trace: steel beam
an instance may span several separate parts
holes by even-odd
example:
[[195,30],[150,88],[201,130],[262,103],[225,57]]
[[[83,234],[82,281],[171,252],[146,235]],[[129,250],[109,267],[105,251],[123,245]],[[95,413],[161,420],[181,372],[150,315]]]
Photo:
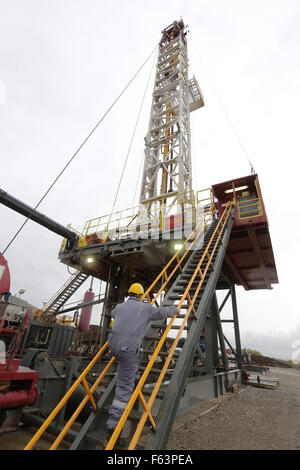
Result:
[[236,358],[236,352],[232,346],[229,342],[225,335],[223,333],[224,339],[225,341],[231,350],[232,352],[235,356]]
[[217,300],[216,293],[214,293],[212,300],[212,309],[214,316],[215,314],[216,323],[218,334],[222,355],[223,366],[226,371],[228,371],[229,367],[228,365],[228,361],[225,344],[222,327]]
[[23,215],[29,219],[45,227],[51,231],[65,238],[71,242],[75,242],[79,238],[77,234],[73,231],[67,228],[34,209],[29,206],[21,201],[15,198],[6,192],[2,189],[0,189],[0,203],[19,213]]
[[198,319],[192,324],[176,366],[163,400],[159,410],[157,422],[159,423],[155,434],[149,438],[146,444],[146,449],[165,449],[167,445],[169,437],[176,414],[180,400],[184,392],[188,375],[193,362],[193,358],[197,347],[199,338],[202,333],[211,302],[213,297],[221,270],[233,222],[231,217],[230,217],[222,240],[213,269],[209,276],[206,287],[201,298],[197,311],[197,315]]
[[223,301],[222,302],[221,306],[219,308],[219,312],[220,314],[223,309],[228,299],[231,294],[231,290],[229,288],[228,292],[225,297]]
[[235,337],[236,349],[236,353],[237,365],[240,369],[242,366],[242,352],[241,347],[240,332],[239,327],[238,312],[237,305],[235,288],[234,283],[231,288],[232,307],[233,311],[234,327]]

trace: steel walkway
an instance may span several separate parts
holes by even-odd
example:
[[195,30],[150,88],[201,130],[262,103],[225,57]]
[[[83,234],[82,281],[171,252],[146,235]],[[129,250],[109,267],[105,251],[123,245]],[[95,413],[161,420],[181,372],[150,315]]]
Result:
[[77,290],[84,282],[89,276],[83,272],[77,271],[67,280],[53,296],[43,308],[43,312],[54,315],[58,313],[60,309],[69,299]]

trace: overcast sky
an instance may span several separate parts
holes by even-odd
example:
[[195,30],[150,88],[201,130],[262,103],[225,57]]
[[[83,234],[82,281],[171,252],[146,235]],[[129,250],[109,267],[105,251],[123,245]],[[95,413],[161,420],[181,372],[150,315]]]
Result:
[[[188,46],[191,76],[196,75],[204,96],[205,107],[191,114],[193,177],[194,189],[201,189],[226,180],[250,174],[248,161],[227,119],[219,100],[229,116],[259,177],[270,226],[270,230],[280,283],[271,290],[245,292],[242,287],[237,288],[242,345],[276,357],[290,358],[300,337],[299,305],[297,299],[299,255],[299,206],[298,202],[300,78],[299,42],[300,38],[300,3],[296,0],[233,1],[175,0],[171,2],[135,0],[107,2],[100,0],[0,0],[0,130],[1,188],[30,205],[34,206],[83,140],[157,44],[163,28],[181,17],[189,25]],[[80,231],[86,220],[110,212],[123,165],[152,64],[150,60],[142,71],[54,187],[40,207],[40,211],[64,225],[70,223]],[[33,222],[29,222],[5,254],[10,268],[12,294],[25,289],[24,299],[37,306],[48,300],[70,275],[66,267],[57,260],[61,238]],[[116,210],[133,206],[136,186],[149,119],[154,76],[152,72],[150,85],[142,111],[117,203]],[[23,221],[23,217],[0,205],[0,252],[4,249]],[[87,282],[72,300],[79,299],[89,286]],[[97,323],[101,307],[95,307],[92,321]],[[95,292],[100,288],[98,279],[94,284]],[[230,338],[232,332],[227,327],[226,332]]]

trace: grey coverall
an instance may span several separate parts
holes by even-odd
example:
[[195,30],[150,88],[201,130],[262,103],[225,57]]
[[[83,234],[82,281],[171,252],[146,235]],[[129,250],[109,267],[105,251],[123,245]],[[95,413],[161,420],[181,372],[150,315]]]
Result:
[[109,417],[107,423],[107,427],[110,431],[115,428],[133,392],[135,381],[138,377],[138,369],[140,360],[142,339],[147,325],[150,321],[163,319],[173,316],[177,310],[177,306],[163,307],[154,307],[150,304],[141,302],[136,297],[130,297],[128,300],[116,306],[112,311],[111,315],[114,320],[112,331],[108,338],[109,349],[113,355],[115,355],[118,361],[118,376],[114,399],[109,410]]

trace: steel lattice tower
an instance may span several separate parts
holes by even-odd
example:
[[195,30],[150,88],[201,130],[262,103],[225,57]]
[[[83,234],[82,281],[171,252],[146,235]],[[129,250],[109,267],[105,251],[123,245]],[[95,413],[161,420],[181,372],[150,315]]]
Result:
[[190,111],[203,106],[203,102],[200,89],[195,78],[188,80],[188,61],[185,26],[182,20],[171,25],[163,30],[159,48],[152,105],[148,132],[145,139],[145,157],[140,199],[140,205],[152,203],[151,213],[157,215],[159,210],[165,216],[176,202],[179,206],[185,202],[192,190],[192,176],[190,142]]

